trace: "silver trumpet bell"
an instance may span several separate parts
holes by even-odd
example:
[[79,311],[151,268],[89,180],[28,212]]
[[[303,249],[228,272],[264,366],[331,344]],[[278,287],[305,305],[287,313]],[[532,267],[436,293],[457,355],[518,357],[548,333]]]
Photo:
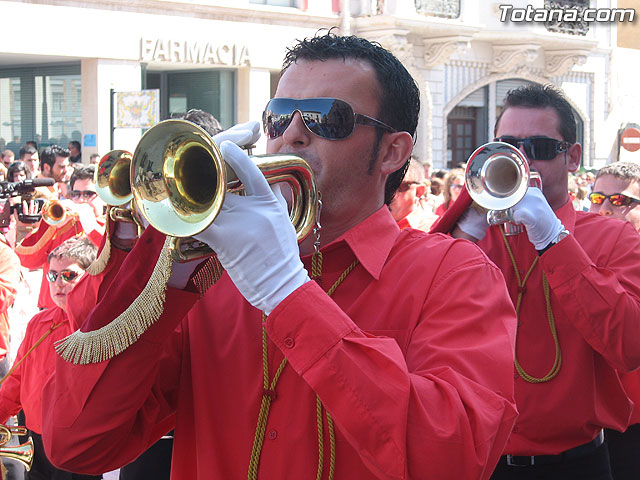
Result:
[[503,142],[489,142],[477,148],[471,155],[468,160],[465,176],[465,183],[469,194],[476,204],[487,210],[487,219],[490,225],[505,224],[505,234],[510,235],[516,235],[523,231],[522,227],[510,222],[509,209],[518,203],[524,196],[529,186],[535,186],[541,189],[541,181],[538,173],[530,171],[528,161],[520,151],[511,145]]

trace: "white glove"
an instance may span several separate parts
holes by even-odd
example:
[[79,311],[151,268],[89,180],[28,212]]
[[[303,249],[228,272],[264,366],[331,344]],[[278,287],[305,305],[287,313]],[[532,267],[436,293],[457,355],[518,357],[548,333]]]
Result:
[[255,144],[260,137],[260,123],[256,121],[251,121],[235,125],[213,136],[212,139],[219,148],[223,141],[230,141],[239,146],[249,146]]
[[565,228],[553,211],[540,189],[536,188],[529,188],[523,198],[515,206],[511,207],[509,215],[511,220],[515,223],[524,225],[526,229],[529,240],[534,246],[536,250],[542,250],[550,244]]
[[[228,141],[240,146],[249,146],[255,144],[260,137],[260,123],[256,121],[251,121],[235,125],[213,136],[212,139],[219,148],[223,142]],[[207,259],[198,259],[197,261],[193,261],[181,263],[174,262],[172,269],[172,274],[168,282],[169,287],[183,289],[186,285],[198,265]],[[145,219],[145,223],[148,224]]]
[[458,220],[457,225],[463,232],[475,238],[479,241],[484,237],[489,226],[487,219],[486,213],[480,213],[474,207],[469,207]]
[[277,188],[273,192],[265,177],[244,151],[231,142],[225,141],[220,146],[224,159],[235,172],[244,185],[246,196],[227,194],[219,214],[209,227],[194,237],[210,246],[217,254],[221,263],[242,295],[254,306],[268,314],[287,296],[310,279],[300,259],[295,229],[291,223],[285,201]]
[[80,222],[85,233],[87,234],[93,231],[99,230],[101,228],[97,221],[96,217],[95,212],[92,206],[86,203],[82,203],[76,204],[75,203],[71,205],[71,209],[77,214]]

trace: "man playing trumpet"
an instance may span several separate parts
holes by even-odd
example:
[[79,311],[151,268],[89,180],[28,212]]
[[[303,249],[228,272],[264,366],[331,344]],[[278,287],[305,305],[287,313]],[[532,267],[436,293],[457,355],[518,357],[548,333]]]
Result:
[[90,165],[76,169],[70,179],[70,200],[50,200],[46,205],[49,211],[59,211],[54,218],[45,218],[40,221],[37,229],[26,237],[22,241],[15,249],[24,267],[32,269],[43,268],[43,275],[37,304],[40,309],[49,308],[55,305],[50,296],[46,277],[48,270],[47,257],[51,251],[66,240],[75,236],[86,235],[96,246],[100,245],[105,230],[104,203],[97,195],[94,182],[95,166]]
[[[581,147],[576,138],[576,123],[572,109],[562,92],[551,85],[532,84],[508,92],[503,111],[495,126],[495,139],[520,149],[530,166],[540,174],[543,189],[529,188],[521,201],[510,209],[509,219],[524,226],[526,232],[512,236],[505,235],[502,226],[488,226],[485,216],[470,208],[458,219],[452,235],[474,239],[502,271],[518,314],[518,326],[515,371],[515,390],[519,418],[492,479],[611,479],[607,449],[603,442],[603,427],[624,430],[628,424],[632,405],[621,384],[619,372],[628,372],[640,367],[640,272],[637,266],[640,259],[640,239],[632,226],[590,213],[574,210],[568,194],[568,175],[580,167]],[[442,224],[456,223],[443,216]]]
[[[398,227],[387,207],[401,181],[411,153],[419,112],[419,91],[406,69],[388,51],[361,38],[327,34],[298,42],[287,54],[280,83],[263,116],[269,153],[298,154],[313,167],[322,196],[321,216],[314,233],[299,244],[281,194],[271,187],[247,154],[230,141],[219,144],[222,155],[244,184],[246,196],[227,195],[217,219],[196,238],[212,247],[226,272],[201,298],[191,280],[194,265],[174,269],[162,314],[126,351],[103,361],[76,365],[59,358],[55,375],[45,389],[45,444],[55,464],[92,473],[126,463],[174,426],[173,479],[215,478],[489,478],[516,416],[512,396],[514,314],[500,273],[473,244]],[[125,260],[109,291],[88,318],[81,330],[98,333],[140,296],[161,253],[164,236],[149,226]]]

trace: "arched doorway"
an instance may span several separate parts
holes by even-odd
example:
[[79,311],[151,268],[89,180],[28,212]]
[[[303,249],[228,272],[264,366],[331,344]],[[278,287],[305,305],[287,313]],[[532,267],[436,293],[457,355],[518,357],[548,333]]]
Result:
[[[465,164],[471,153],[479,146],[492,140],[495,123],[501,112],[503,101],[508,91],[534,82],[528,80],[511,78],[490,82],[478,88],[467,95],[454,106],[447,115],[446,125],[447,129],[446,168],[452,168]],[[574,108],[574,114],[577,124],[577,141],[584,145],[584,122],[580,114]]]

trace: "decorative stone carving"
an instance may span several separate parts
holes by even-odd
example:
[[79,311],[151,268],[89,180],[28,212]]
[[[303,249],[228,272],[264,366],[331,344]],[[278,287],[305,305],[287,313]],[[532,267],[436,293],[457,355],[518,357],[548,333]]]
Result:
[[444,37],[428,38],[423,39],[424,51],[424,60],[425,66],[430,67],[445,63],[453,54],[464,51],[470,47],[471,36],[456,35]]
[[532,71],[535,69],[533,64],[539,55],[540,46],[531,44],[523,44],[519,45],[493,45],[493,60],[490,69],[491,73],[500,73],[517,72]]
[[415,62],[412,45],[407,39],[407,30],[387,30],[378,32],[372,31],[367,32],[367,38],[377,42],[390,51],[398,58],[405,67],[409,69],[414,67]]
[[545,75],[550,77],[553,76],[563,76],[576,65],[582,65],[586,63],[587,57],[587,53],[582,51],[572,50],[550,50],[545,52]]

